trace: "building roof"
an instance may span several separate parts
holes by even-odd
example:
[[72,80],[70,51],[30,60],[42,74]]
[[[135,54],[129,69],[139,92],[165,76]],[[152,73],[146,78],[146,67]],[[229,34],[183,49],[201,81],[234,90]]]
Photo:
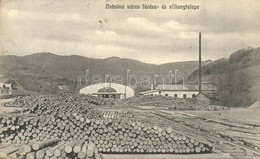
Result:
[[4,87],[11,88],[12,86],[12,84],[2,83],[0,83],[0,87],[6,86]]
[[140,92],[140,94],[147,94],[157,92],[160,90],[147,90],[149,91]]
[[98,92],[96,93],[92,93],[92,95],[100,95],[98,94],[102,95],[105,94],[109,95],[109,94],[113,95],[117,94],[122,95],[124,93],[114,92],[109,92],[111,93],[107,92]]
[[[168,84],[160,84],[158,85],[157,85],[155,89],[157,90],[178,91],[197,91],[199,90],[199,86],[197,85],[179,85],[175,84],[177,85],[171,84],[172,85]],[[201,85],[202,92],[203,91],[212,91],[217,89],[212,85],[208,85],[208,84],[206,85]]]
[[3,84],[7,87],[11,87],[13,85],[11,84]]
[[104,87],[98,90],[99,93],[103,92],[101,93],[106,92],[117,92],[114,88],[108,87]]
[[[154,90],[150,90],[142,92],[140,92],[140,94],[144,94],[142,95],[153,93],[160,91],[198,91],[199,89],[198,85],[176,85],[176,86],[173,84],[160,84],[156,86]],[[216,88],[212,85],[207,84],[203,85],[202,83],[201,88],[202,86],[202,91],[205,92],[203,93],[208,95],[206,96],[213,97],[214,95],[215,94],[211,92],[214,90],[215,92]]]

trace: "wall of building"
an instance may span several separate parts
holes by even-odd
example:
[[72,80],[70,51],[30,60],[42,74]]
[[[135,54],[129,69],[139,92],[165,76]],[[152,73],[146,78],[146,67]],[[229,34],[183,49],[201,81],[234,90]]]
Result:
[[159,95],[159,91],[152,93],[154,95]]
[[0,94],[3,95],[8,95],[12,94],[12,88],[8,87],[1,87],[0,90]]
[[[111,93],[110,98],[114,99],[118,99],[123,98],[123,96],[122,98],[120,94],[112,94]],[[97,96],[101,98],[107,98],[110,96],[107,94],[98,94]]]
[[155,92],[144,93],[141,95],[159,95],[159,91],[157,91]]
[[175,97],[176,94],[177,96],[177,98],[183,98],[183,95],[186,94],[186,98],[193,98],[193,94],[194,96],[198,95],[199,92],[197,91],[162,91],[164,90],[161,91],[153,92],[145,94],[143,95],[159,95],[166,96],[166,95],[170,96]]
[[186,94],[186,98],[192,98],[194,94],[195,95],[196,95],[200,92],[196,91],[164,91],[162,90],[160,94],[161,95],[166,96],[166,95],[174,97],[174,95],[177,95],[177,98],[183,98],[183,95]]
[[[111,83],[111,88],[115,89],[117,92],[118,93],[122,93],[122,94],[120,98],[124,98],[125,92],[125,88],[126,90],[126,98],[127,98],[131,97],[135,95],[134,89],[133,89],[130,87],[123,85],[115,83]],[[81,89],[80,92],[80,93],[87,94],[97,93],[100,89],[105,87],[109,87],[109,83],[97,83],[99,84],[94,84]]]

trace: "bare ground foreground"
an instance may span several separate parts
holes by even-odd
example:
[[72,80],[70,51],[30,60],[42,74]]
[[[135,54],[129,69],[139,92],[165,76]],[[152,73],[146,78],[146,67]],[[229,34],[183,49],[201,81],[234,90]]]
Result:
[[246,122],[254,124],[253,123],[260,125],[260,109],[255,109],[239,108],[235,108],[230,110],[212,111],[186,111],[186,113],[190,113],[191,114],[196,115],[207,118],[220,118],[232,120],[240,122]]

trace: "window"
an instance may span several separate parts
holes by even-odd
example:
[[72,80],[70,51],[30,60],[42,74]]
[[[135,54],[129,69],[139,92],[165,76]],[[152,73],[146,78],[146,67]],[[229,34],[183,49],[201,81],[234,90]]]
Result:
[[195,98],[195,94],[192,94],[192,98]]
[[173,94],[175,95],[173,96],[177,98],[178,96],[178,94]]
[[165,96],[168,96],[168,94],[165,94]]
[[183,98],[186,99],[187,97],[187,95],[185,94],[183,94]]

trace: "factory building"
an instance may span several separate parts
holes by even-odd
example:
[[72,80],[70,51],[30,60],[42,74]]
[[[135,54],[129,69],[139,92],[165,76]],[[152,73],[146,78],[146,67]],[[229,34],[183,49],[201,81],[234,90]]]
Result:
[[115,83],[100,83],[96,84],[90,85],[86,87],[81,89],[80,92],[80,93],[85,94],[89,94],[95,96],[101,97],[103,98],[107,98],[120,99],[127,98],[131,97],[135,95],[134,89],[131,88],[131,87]]
[[[151,88],[151,90],[139,93],[142,95],[157,95],[170,96],[178,98],[194,98],[198,96],[199,92],[199,86],[197,85],[176,85],[172,84],[170,85],[164,84],[160,84],[155,87],[156,88]],[[210,98],[214,98],[214,94],[216,90],[214,86],[212,85],[202,85],[202,91],[203,97]]]

